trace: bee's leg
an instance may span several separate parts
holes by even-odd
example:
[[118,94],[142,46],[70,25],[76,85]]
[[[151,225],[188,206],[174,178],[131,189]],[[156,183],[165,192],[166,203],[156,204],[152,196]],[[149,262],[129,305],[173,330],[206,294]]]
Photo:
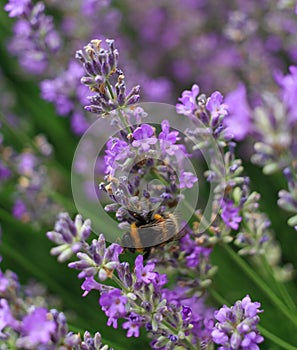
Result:
[[144,260],[148,259],[150,255],[151,251],[151,247],[146,247],[145,249],[144,247],[144,251],[143,249],[144,253],[143,256]]

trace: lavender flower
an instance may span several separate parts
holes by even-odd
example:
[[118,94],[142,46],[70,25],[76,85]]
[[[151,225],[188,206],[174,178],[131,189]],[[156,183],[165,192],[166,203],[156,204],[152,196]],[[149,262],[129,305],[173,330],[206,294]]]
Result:
[[148,284],[152,283],[155,279],[156,277],[156,273],[152,271],[155,269],[155,264],[148,263],[144,268],[143,263],[143,256],[139,255],[135,260],[135,272],[137,280],[137,282]]
[[51,336],[56,330],[56,326],[54,321],[49,316],[48,311],[44,308],[35,308],[32,312],[25,316],[22,322],[22,329],[21,333],[24,335],[18,339],[17,344],[18,347],[22,347],[26,349],[29,349],[36,346],[42,344],[46,344],[50,342]]
[[93,338],[88,331],[85,331],[82,340],[80,335],[69,331],[65,315],[55,309],[49,309],[48,304],[53,302],[53,298],[49,296],[44,286],[33,283],[24,286],[19,283],[18,278],[16,274],[8,270],[3,273],[0,269],[0,328],[1,346],[5,349],[15,348],[30,349],[57,349],[98,350],[102,349],[108,350],[108,346],[102,344],[100,332],[97,332]]
[[0,161],[0,179],[6,181],[4,180],[8,180],[11,176],[12,175],[11,170],[7,167]]
[[80,251],[84,244],[84,242],[89,236],[91,232],[91,224],[90,220],[83,221],[81,216],[77,215],[74,222],[69,217],[68,213],[60,213],[56,222],[54,231],[47,232],[47,237],[56,244],[59,245],[51,249],[51,255],[58,255],[58,261],[63,262],[67,260],[74,254]]
[[261,303],[251,301],[250,297],[248,295],[240,301],[238,301],[230,308],[225,305],[222,308],[215,312],[215,317],[218,322],[216,323],[215,328],[212,332],[212,338],[215,343],[220,345],[219,350],[230,349],[241,349],[245,350],[252,349],[258,350],[259,348],[257,344],[263,342],[264,338],[259,333],[257,329],[257,325],[259,322],[259,318],[258,314],[262,312],[259,308]]
[[289,114],[288,117],[288,123],[292,124],[296,124],[297,120],[297,115],[294,106],[295,97],[297,93],[297,67],[293,66],[289,66],[289,74],[282,76],[279,74],[276,75],[276,79],[281,88],[281,96],[284,103],[288,109]]
[[198,85],[194,84],[191,91],[186,90],[182,93],[182,97],[179,99],[182,103],[176,105],[176,110],[178,114],[182,114],[190,118],[193,122],[197,124],[197,130],[188,130],[184,131],[192,138],[195,137],[200,147],[209,147],[210,139],[211,134],[220,144],[225,145],[225,141],[231,138],[223,124],[224,119],[228,114],[228,106],[224,103],[222,94],[218,91],[214,92],[208,99],[204,94],[199,95],[199,89]]
[[[100,188],[106,192],[114,203],[107,205],[105,209],[109,212],[116,212],[116,217],[121,223],[122,228],[127,224],[131,224],[136,221],[131,212],[136,212],[147,221],[153,221],[155,213],[161,215],[170,213],[182,197],[180,194],[180,189],[187,188],[192,188],[198,180],[197,176],[185,169],[185,158],[189,156],[188,152],[183,144],[179,143],[180,137],[178,131],[171,131],[169,121],[165,120],[161,123],[162,130],[157,136],[155,128],[148,124],[143,123],[139,126],[132,128],[127,140],[124,136],[111,138],[107,143],[106,153],[104,160],[106,167],[106,183],[101,183]],[[151,180],[152,174],[156,174],[157,181],[155,185]],[[150,178],[150,187],[145,185]],[[132,244],[127,242],[127,247]]]
[[227,104],[222,103],[223,101],[223,95],[218,91],[217,91],[213,93],[212,94],[208,99],[205,106],[206,108],[210,113],[213,120],[215,120],[225,115],[227,115],[228,112],[227,111],[228,107]]
[[124,295],[122,293],[119,289],[113,289],[107,293],[103,293],[100,298],[99,302],[102,308],[102,309],[109,318],[107,324],[108,326],[112,325],[115,328],[117,328],[117,319],[125,316],[127,312],[126,311],[127,297]]
[[16,328],[16,330],[19,326],[17,320],[16,321],[12,315],[12,314],[7,300],[1,298],[0,301],[0,337],[4,339],[8,337],[9,336],[2,331],[8,327]]
[[177,113],[186,115],[190,115],[194,113],[197,108],[197,98],[199,94],[199,87],[197,84],[193,84],[191,91],[187,90],[183,91],[182,96],[178,101],[182,102],[176,105]]
[[141,317],[136,314],[133,314],[133,313],[126,319],[128,319],[127,321],[123,323],[122,328],[127,330],[127,335],[126,335],[128,338],[133,336],[135,337],[139,337],[140,333],[140,328],[142,324],[142,320]]
[[90,246],[86,243],[85,244],[83,252],[79,251],[77,254],[79,261],[73,262],[68,265],[71,268],[82,270],[80,274],[79,273],[79,278],[91,277],[97,275],[99,280],[103,281],[107,279],[112,277],[113,272],[119,264],[119,254],[122,254],[123,248],[117,244],[113,244],[106,248],[106,243],[103,235],[101,234],[97,240],[93,240]]
[[60,38],[57,32],[55,31],[52,17],[45,15],[45,6],[41,1],[34,5],[29,1],[25,0],[17,1],[12,0],[5,7],[6,11],[10,12],[10,17],[20,17],[14,27],[14,33],[15,35],[9,46],[10,51],[15,55],[19,57],[20,63],[25,69],[34,74],[40,74],[47,69],[49,52],[54,53],[59,49],[60,43]]
[[244,139],[247,135],[251,133],[253,129],[252,125],[251,116],[252,113],[249,106],[247,101],[246,90],[245,86],[243,84],[239,84],[237,88],[227,94],[225,98],[225,102],[228,106],[228,114],[224,121],[225,125],[229,128],[235,140],[239,141]]
[[4,6],[5,11],[9,12],[9,17],[17,17],[24,14],[28,8],[29,3],[30,5],[30,0],[9,0],[9,2]]
[[237,230],[239,226],[239,224],[242,220],[242,218],[239,214],[240,209],[239,208],[234,206],[234,202],[233,204],[231,200],[227,201],[225,199],[222,204],[222,211],[221,216],[226,225],[233,229],[233,230]]
[[[101,40],[93,40],[85,47],[84,51],[81,50],[76,52],[76,58],[80,60],[83,65],[86,74],[81,80],[95,95],[90,96],[91,105],[85,106],[86,110],[99,115],[110,112],[110,111],[137,103],[139,99],[139,86],[133,87],[130,92],[126,93],[126,85],[124,79],[125,77],[123,73],[118,67],[118,51],[114,45],[114,40],[106,40],[109,49],[103,49],[101,46]],[[111,85],[110,80],[114,76],[118,79],[114,86]]]
[[18,199],[17,199],[14,204],[12,211],[13,216],[17,219],[24,222],[28,222],[30,220],[30,216],[28,212],[28,210],[25,204],[22,200]]

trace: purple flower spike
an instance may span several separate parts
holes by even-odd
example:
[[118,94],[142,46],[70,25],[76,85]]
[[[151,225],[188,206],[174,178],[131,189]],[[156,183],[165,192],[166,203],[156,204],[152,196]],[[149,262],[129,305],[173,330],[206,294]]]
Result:
[[179,140],[178,135],[179,133],[176,131],[171,131],[170,133],[170,125],[168,120],[163,120],[161,126],[162,124],[162,132],[160,132],[159,136],[159,140],[163,140],[162,141],[172,145],[174,144]]
[[206,104],[206,108],[211,114],[213,121],[212,123],[216,125],[219,120],[219,118],[224,116],[228,113],[227,110],[228,106],[226,104],[222,103],[223,101],[223,97],[221,93],[217,91],[215,91],[208,99]]
[[52,241],[58,246],[51,249],[51,255],[58,255],[58,261],[63,262],[70,259],[71,256],[81,250],[83,243],[89,236],[91,232],[91,221],[88,219],[83,222],[81,215],[77,215],[74,222],[70,218],[68,213],[60,213],[56,222],[54,231],[47,232],[47,237]]
[[239,214],[240,209],[239,208],[234,206],[234,203],[230,200],[224,200],[222,204],[222,211],[221,216],[225,224],[229,227],[234,230],[238,230],[239,224],[242,220],[242,218]]
[[27,349],[32,348],[37,345],[43,344],[47,344],[50,340],[51,336],[56,330],[56,325],[49,312],[44,308],[37,308],[23,319],[22,329],[23,337],[18,339],[17,343],[18,347],[23,347]]
[[228,127],[230,132],[234,138],[234,139],[239,141],[243,139],[252,132],[252,128],[251,115],[252,113],[248,104],[245,85],[239,84],[237,88],[233,91],[226,95],[225,101],[228,106],[228,114],[224,120],[224,124]]
[[178,99],[180,100],[178,101],[182,102],[176,105],[176,109],[177,113],[181,114],[190,115],[194,113],[197,108],[197,98],[199,94],[199,86],[195,84],[194,83],[191,90],[186,90],[182,93],[182,97]]
[[149,263],[145,266],[143,266],[143,257],[144,256],[140,255],[135,259],[135,271],[137,279],[138,282],[142,282],[146,284],[148,284],[155,280],[157,274],[154,272],[153,271],[155,267],[155,264],[151,263]]
[[0,299],[0,337],[5,337],[5,333],[1,332],[8,326],[9,326],[13,328],[17,328],[18,324],[18,323],[13,317],[11,313],[9,305],[6,299]]
[[145,152],[146,152],[150,149],[150,145],[153,145],[157,143],[158,139],[155,137],[153,137],[154,133],[154,128],[151,126],[147,124],[143,124],[139,127],[134,130],[133,134],[134,140],[132,144],[135,147],[143,149],[141,150]]
[[179,179],[180,181],[180,188],[192,188],[194,184],[194,183],[198,181],[198,178],[190,172],[182,172],[182,173]]
[[69,267],[80,270],[79,278],[85,278],[94,276],[98,275],[99,280],[103,281],[107,279],[112,277],[114,270],[118,267],[119,263],[119,254],[123,253],[123,248],[117,244],[113,243],[107,249],[104,236],[101,234],[97,240],[93,240],[91,245],[89,246],[86,244],[84,248],[85,252],[78,252],[77,256],[79,260],[68,264]]
[[290,65],[289,70],[290,73],[282,77],[279,73],[276,77],[277,82],[280,86],[282,90],[281,91],[282,98],[285,105],[287,106],[289,113],[288,117],[289,123],[296,125],[297,121],[297,114],[296,110],[295,105],[297,90],[297,67],[295,66],[291,66]]
[[141,325],[142,327],[142,324],[141,317],[136,314],[132,313],[129,317],[127,322],[123,323],[122,327],[123,329],[127,329],[127,335],[126,335],[128,338],[133,336],[135,337],[139,337],[140,332],[139,331]]
[[221,345],[220,350],[227,350],[231,349],[238,350],[258,350],[259,348],[257,344],[263,342],[264,338],[259,333],[257,326],[260,320],[258,314],[263,311],[258,309],[260,308],[260,303],[251,301],[250,297],[248,295],[240,301],[237,301],[234,306],[230,307],[230,308],[225,305],[213,314],[218,322],[217,322],[213,331],[212,332],[212,338],[215,343]]
[[31,2],[31,0],[9,0],[9,2],[5,5],[4,10],[8,12],[9,12],[9,17],[17,17],[22,15],[26,12],[27,12],[29,5]]
[[102,308],[102,309],[109,318],[108,323],[106,324],[110,325],[112,324],[114,328],[117,328],[117,319],[126,315],[126,308],[125,306],[127,302],[127,297],[121,294],[123,293],[118,289],[114,288],[114,289],[106,293],[102,294],[99,300],[99,303]]
[[0,179],[2,180],[6,180],[10,178],[11,174],[12,174],[10,169],[7,167],[0,161]]

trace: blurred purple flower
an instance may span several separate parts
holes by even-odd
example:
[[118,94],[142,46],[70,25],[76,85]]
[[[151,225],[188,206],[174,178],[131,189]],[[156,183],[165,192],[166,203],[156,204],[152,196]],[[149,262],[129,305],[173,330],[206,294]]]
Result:
[[194,184],[194,183],[198,181],[198,178],[190,172],[182,172],[180,177],[179,179],[180,183],[179,186],[181,189],[184,188],[192,188]]
[[27,208],[25,204],[22,200],[18,199],[17,199],[14,204],[13,208],[12,213],[14,217],[20,220],[23,220],[27,214],[28,213]]
[[31,175],[37,162],[37,160],[35,156],[30,152],[24,152],[19,156],[18,161],[18,170],[21,175]]
[[5,5],[4,10],[8,12],[9,12],[9,17],[17,17],[23,15],[28,9],[28,7],[31,2],[31,0],[9,0],[9,2]]
[[234,139],[239,141],[244,139],[252,131],[251,112],[247,101],[246,90],[245,86],[241,82],[236,89],[226,95],[225,102],[228,106],[228,113],[224,119],[224,123],[229,129],[229,133],[233,135]]
[[275,74],[275,77],[277,82],[280,86],[282,90],[281,91],[281,95],[283,100],[289,111],[288,120],[288,122],[292,124],[296,124],[297,122],[296,100],[297,98],[297,66],[290,66],[289,69],[289,74],[285,75],[281,75],[280,73]]
[[7,327],[9,326],[13,328],[17,328],[18,324],[18,323],[13,317],[7,300],[5,299],[0,299],[0,337],[5,337],[5,335],[2,331]]
[[24,341],[29,344],[33,347],[41,344],[45,344],[50,341],[51,335],[56,331],[56,325],[52,318],[50,317],[48,311],[44,308],[37,308],[23,319],[22,330],[24,337],[20,339],[23,343]]
[[90,124],[86,118],[83,113],[78,112],[74,112],[71,117],[71,128],[75,134],[80,135],[81,135],[87,130],[90,125]]
[[91,221],[88,219],[84,221],[80,215],[76,215],[75,219],[76,220],[72,221],[68,213],[60,213],[57,220],[55,224],[54,230],[46,233],[47,237],[57,245],[51,249],[51,254],[58,257],[58,262],[64,262],[70,258],[74,254],[80,251],[84,243],[83,243],[89,236],[91,232]]
[[1,161],[0,159],[0,178],[1,180],[5,180],[9,179],[9,178],[11,175],[12,174],[10,169],[5,166]]

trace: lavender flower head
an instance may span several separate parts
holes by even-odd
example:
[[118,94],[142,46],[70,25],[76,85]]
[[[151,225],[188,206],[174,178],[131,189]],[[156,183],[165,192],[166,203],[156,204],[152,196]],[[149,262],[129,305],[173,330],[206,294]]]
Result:
[[238,230],[240,222],[242,221],[242,217],[239,214],[240,208],[234,206],[234,203],[230,200],[224,200],[222,203],[222,209],[221,216],[225,224],[229,227],[234,230]]
[[83,65],[85,73],[81,80],[83,84],[89,87],[90,91],[96,93],[89,97],[91,104],[85,107],[85,109],[98,115],[104,115],[115,109],[122,108],[138,102],[140,97],[139,92],[141,87],[137,86],[133,87],[130,92],[126,93],[125,75],[118,67],[118,62],[119,54],[114,44],[114,40],[107,39],[106,42],[108,46],[108,49],[104,49],[101,44],[102,40],[92,40],[84,49],[76,52],[76,57]]
[[33,4],[31,0],[10,0],[4,9],[8,12],[10,17],[17,17],[17,20],[14,26],[14,37],[9,46],[10,52],[18,57],[23,68],[33,74],[42,74],[48,66],[50,54],[55,54],[59,48],[61,39],[54,27],[53,18],[50,16],[45,15],[45,5],[41,2]]
[[177,205],[182,198],[181,190],[187,188],[192,188],[198,179],[194,174],[186,169],[185,160],[189,155],[184,145],[178,142],[180,139],[178,131],[171,131],[169,121],[165,120],[161,123],[162,131],[157,135],[155,128],[148,124],[142,124],[134,129],[129,135],[128,140],[124,140],[118,137],[113,137],[108,141],[105,158],[107,182],[100,185],[100,188],[106,191],[114,203],[106,206],[106,211],[111,212],[116,212],[117,219],[122,223],[132,224],[135,220],[134,213],[145,220],[152,220],[155,214],[161,215],[170,213]]
[[119,254],[123,253],[123,248],[119,245],[114,243],[107,247],[106,246],[105,237],[101,234],[97,240],[95,238],[89,246],[85,241],[84,247],[84,251],[80,250],[77,254],[78,261],[72,262],[67,265],[71,268],[82,270],[79,275],[79,278],[85,278],[89,277],[98,276],[99,280],[103,281],[107,279],[112,277],[114,270],[118,267],[119,263]]
[[215,324],[215,328],[212,332],[212,338],[215,343],[221,345],[218,349],[223,350],[238,349],[247,350],[258,350],[259,348],[257,344],[263,342],[264,338],[259,333],[257,326],[260,320],[258,314],[262,312],[259,302],[252,302],[248,295],[240,301],[237,301],[234,306],[229,308],[225,304],[222,308],[215,312],[215,317],[218,322]]
[[17,340],[17,347],[22,347],[26,349],[34,348],[36,346],[41,344],[45,344],[49,343],[52,335],[56,330],[56,325],[54,321],[51,316],[45,308],[37,308],[22,319],[22,332],[23,336]]
[[91,223],[89,219],[83,222],[81,215],[77,215],[74,222],[72,221],[67,213],[60,213],[56,222],[54,231],[47,232],[47,237],[56,244],[59,245],[51,249],[51,255],[58,255],[58,261],[63,262],[67,260],[74,254],[81,250],[83,243],[89,236],[91,232]]
[[5,11],[9,12],[9,17],[17,17],[25,13],[26,9],[27,9],[29,4],[30,4],[31,0],[9,0],[9,2],[4,6]]

